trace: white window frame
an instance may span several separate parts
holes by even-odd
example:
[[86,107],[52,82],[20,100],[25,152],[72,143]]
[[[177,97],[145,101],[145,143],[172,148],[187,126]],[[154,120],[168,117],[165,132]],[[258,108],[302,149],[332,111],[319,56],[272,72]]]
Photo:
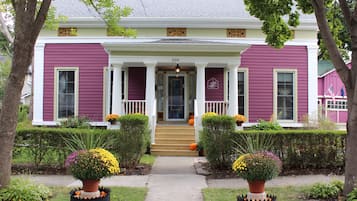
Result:
[[[273,69],[273,114],[275,118],[276,118],[278,122],[285,123],[297,122],[297,117],[298,107],[297,103],[298,97],[298,82],[297,77],[298,79],[298,73],[297,69]],[[293,118],[292,120],[278,119],[277,108],[277,100],[278,82],[278,73],[292,73],[293,75]]]
[[68,118],[59,118],[58,115],[58,91],[59,84],[58,86],[59,78],[59,72],[64,71],[74,71],[75,79],[75,89],[74,96],[75,94],[74,107],[74,116],[78,116],[78,111],[79,83],[79,68],[77,67],[55,67],[54,70],[54,77],[55,75],[54,84],[54,107],[53,105],[54,111],[54,120],[57,121],[64,120]]
[[[238,72],[237,73],[243,72],[244,74],[244,114],[241,115],[244,115],[246,118],[248,123],[249,121],[249,79],[249,73],[248,68],[238,68]],[[237,75],[238,77],[238,74]],[[238,83],[237,84],[238,86]]]
[[[335,99],[336,100],[330,99],[326,99],[326,109],[330,111],[347,111],[347,100]],[[344,106],[344,108],[339,108],[339,105]],[[341,103],[346,103],[344,104]],[[329,106],[330,104],[330,108]]]

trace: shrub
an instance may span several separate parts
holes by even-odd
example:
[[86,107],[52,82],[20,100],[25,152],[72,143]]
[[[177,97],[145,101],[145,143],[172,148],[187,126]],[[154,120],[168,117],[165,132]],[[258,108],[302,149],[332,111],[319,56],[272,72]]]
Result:
[[334,182],[327,184],[318,183],[312,186],[312,187],[308,192],[308,196],[309,198],[318,199],[334,199],[338,197],[338,196],[342,191],[343,187],[343,183],[339,181],[334,181]]
[[27,201],[43,201],[48,200],[48,199],[51,195],[50,189],[46,186],[32,183],[29,179],[23,178],[16,178],[11,180],[10,185],[0,190],[0,200],[5,201],[18,201],[22,200]]
[[117,153],[121,162],[121,166],[126,167],[135,167],[139,163],[140,159],[145,152],[150,139],[149,135],[148,122],[148,117],[144,115],[140,114],[131,114],[127,115],[119,117],[120,127],[120,135],[116,136],[114,141],[114,148],[116,155]]
[[280,159],[277,156],[270,152],[259,152],[255,153],[251,153],[242,155],[236,159],[231,168],[237,173],[237,175],[249,181],[265,181],[270,180],[275,177],[280,173],[282,166]]
[[102,179],[100,178],[111,176],[119,173],[120,169],[119,168],[119,164],[115,157],[108,151],[104,149],[100,148],[85,150],[76,151],[72,153],[67,157],[66,162],[66,167],[68,167],[75,178],[82,180],[90,179],[97,180]]
[[354,188],[347,196],[347,201],[356,201],[357,199],[357,188]]
[[215,115],[211,116],[208,116],[202,119],[203,128],[203,132],[201,133],[201,137],[200,141],[202,141],[205,151],[207,160],[209,161],[211,166],[215,167],[226,168],[230,166],[232,160],[231,155],[233,150],[232,147],[233,142],[231,136],[233,134],[235,127],[235,121],[233,117],[222,115],[224,116],[220,116]]
[[236,135],[236,139],[234,142],[234,150],[237,155],[240,155],[248,153],[254,153],[259,151],[268,150],[272,150],[274,142],[272,135],[258,134],[256,135]]
[[252,126],[251,129],[254,130],[283,130],[283,128],[276,122],[274,121],[270,122],[272,121],[259,120],[257,125]]
[[207,112],[202,115],[202,120],[206,118],[206,117],[217,116],[218,114],[214,112]]
[[108,141],[112,139],[116,136],[118,136],[119,131],[113,130],[87,129],[51,128],[31,127],[33,128],[18,128],[15,141],[14,155],[15,159],[24,149],[30,153],[29,156],[36,166],[38,166],[44,161],[49,158],[51,159],[51,163],[54,163],[60,166],[64,166],[64,161],[70,150],[67,147],[63,139],[70,139],[74,136],[82,136],[89,135],[96,136],[100,135],[103,141]]
[[19,106],[18,117],[18,122],[25,122],[28,118],[29,110],[29,106],[27,105],[21,105]]
[[90,128],[89,119],[88,117],[70,117],[60,122],[61,123],[61,127],[66,128]]

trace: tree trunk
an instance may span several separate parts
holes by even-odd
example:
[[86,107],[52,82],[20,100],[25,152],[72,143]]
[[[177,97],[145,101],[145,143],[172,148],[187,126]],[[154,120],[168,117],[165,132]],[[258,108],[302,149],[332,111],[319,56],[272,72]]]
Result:
[[[20,101],[21,93],[24,83],[25,76],[28,68],[31,63],[31,59],[33,54],[33,46],[30,41],[15,41],[15,48],[14,55],[12,61],[12,67],[9,78],[6,85],[5,91],[5,95],[3,101],[2,110],[0,114],[0,125],[1,123],[0,132],[0,187],[8,185],[10,179],[11,171],[11,164],[14,141],[16,133],[17,120],[18,116],[18,106]],[[20,45],[16,45],[16,43],[21,43],[21,48]]]

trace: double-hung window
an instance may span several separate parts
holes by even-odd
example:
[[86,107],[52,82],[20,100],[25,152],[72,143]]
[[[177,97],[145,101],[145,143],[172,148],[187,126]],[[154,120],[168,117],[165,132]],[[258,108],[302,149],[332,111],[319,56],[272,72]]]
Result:
[[278,120],[296,121],[297,103],[297,70],[279,70],[274,70],[274,112]]
[[248,70],[246,69],[238,69],[238,113],[247,117],[248,118],[248,78]]
[[56,86],[55,115],[55,119],[62,119],[75,116],[78,116],[78,68],[56,68],[55,73],[56,79]]

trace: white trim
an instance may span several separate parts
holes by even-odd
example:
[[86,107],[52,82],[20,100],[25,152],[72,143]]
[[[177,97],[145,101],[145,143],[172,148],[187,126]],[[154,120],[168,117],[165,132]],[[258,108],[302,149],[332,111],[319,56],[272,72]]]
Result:
[[34,66],[35,66],[33,74],[33,119],[32,124],[34,125],[38,125],[38,123],[43,121],[43,111],[44,79],[44,52],[45,44],[41,43],[37,43],[35,47],[34,56]]
[[319,76],[318,77],[318,78],[322,78],[335,71],[336,71],[335,67],[334,69],[332,69],[323,74]]
[[241,72],[245,73],[244,74],[244,107],[244,114],[243,114],[246,118],[248,123],[249,121],[249,70],[250,69],[246,68],[239,67],[238,69],[238,73]]
[[58,117],[58,74],[61,71],[74,71],[75,79],[75,86],[74,93],[75,95],[74,100],[75,98],[74,105],[74,116],[78,116],[78,111],[79,103],[78,105],[79,99],[79,67],[55,67],[54,70],[54,94],[53,101],[54,99],[53,106],[53,119],[56,121],[63,120],[59,118]]
[[[33,125],[36,126],[59,126],[59,122],[55,121],[36,121],[38,122],[34,122]],[[103,121],[104,122],[90,122],[88,123],[92,126],[103,126],[103,127],[105,126],[106,127],[108,123]]]
[[[39,37],[36,43],[57,43],[61,44],[66,43],[76,43],[74,44],[83,43],[103,43],[112,44],[116,43],[118,46],[126,44],[126,45],[130,45],[130,44],[134,46],[141,43],[148,43],[152,45],[152,43],[158,42],[163,39],[181,39],[190,40],[190,39],[207,43],[219,43],[236,44],[234,45],[240,44],[249,46],[254,44],[257,45],[267,45],[264,38],[228,38],[206,37],[186,37],[182,38],[166,37],[140,37],[136,38],[114,37],[83,37],[77,36],[79,37]],[[287,46],[291,45],[294,46],[316,46],[317,42],[317,39],[296,39],[291,41],[288,41],[284,44]]]
[[[297,101],[298,99],[298,79],[297,81],[298,75],[298,71],[295,69],[273,69],[273,113],[279,123],[288,123],[297,122],[298,118],[297,119],[298,109]],[[293,110],[294,108],[293,115],[293,119],[291,120],[280,120],[278,119],[277,108],[277,89],[278,73],[292,73],[293,75]],[[315,102],[317,99],[316,97]]]
[[[164,117],[166,121],[185,121],[188,114],[187,112],[188,106],[188,98],[187,87],[188,89],[187,75],[182,72],[181,72],[177,74],[175,73],[167,73],[165,77],[166,86],[166,100],[165,115]],[[169,76],[178,77],[183,77],[184,79],[184,117],[181,119],[169,119],[168,114],[169,116],[169,110],[168,105],[169,92],[168,94],[169,86],[168,88],[169,83],[168,80]]]
[[102,112],[103,116],[103,121],[105,121],[106,114],[108,114],[109,109],[108,104],[109,106],[108,101],[108,96],[110,95],[107,95],[109,91],[108,88],[108,82],[109,68],[108,67],[104,67],[103,70],[103,111]]
[[[204,17],[142,17],[122,17],[120,23],[123,27],[142,28],[158,28],[175,27],[198,28],[235,28],[256,29],[260,29],[262,25],[261,21],[257,19],[252,17],[248,18],[236,17],[222,17],[220,18]],[[105,23],[101,20],[96,17],[69,17],[66,22],[59,25],[62,27],[83,27],[87,28],[92,27],[106,27]],[[295,30],[317,30],[316,19],[300,19],[300,24]]]
[[317,44],[312,46],[307,46],[308,54],[308,105],[308,111],[309,119],[310,121],[314,121],[318,120],[318,105],[316,101],[317,100],[318,92],[318,79],[316,79],[318,76],[318,48]]

